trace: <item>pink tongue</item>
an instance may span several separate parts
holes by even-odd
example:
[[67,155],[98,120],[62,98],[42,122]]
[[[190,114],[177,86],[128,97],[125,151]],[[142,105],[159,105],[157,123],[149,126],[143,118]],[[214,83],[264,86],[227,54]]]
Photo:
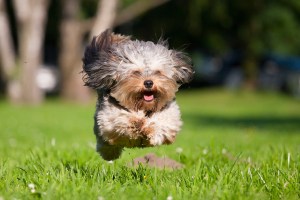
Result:
[[144,100],[148,101],[152,101],[154,98],[154,96],[152,95],[144,95]]

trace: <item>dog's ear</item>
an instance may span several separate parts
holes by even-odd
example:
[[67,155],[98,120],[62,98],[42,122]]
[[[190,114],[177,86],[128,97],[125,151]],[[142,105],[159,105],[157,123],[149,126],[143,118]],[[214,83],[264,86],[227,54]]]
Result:
[[173,69],[174,73],[173,77],[179,85],[183,84],[188,83],[192,80],[194,72],[192,65],[191,60],[188,56],[183,53],[178,51],[172,50],[172,58],[174,62],[174,66]]
[[83,80],[85,85],[95,89],[106,88],[108,89],[114,85],[117,80],[119,76],[118,72],[115,66],[112,61],[116,61],[112,53],[112,50],[114,46],[126,41],[130,40],[130,37],[112,33],[111,30],[108,29],[101,34],[93,38],[91,43],[86,47],[82,61],[83,61],[83,74],[84,72]]

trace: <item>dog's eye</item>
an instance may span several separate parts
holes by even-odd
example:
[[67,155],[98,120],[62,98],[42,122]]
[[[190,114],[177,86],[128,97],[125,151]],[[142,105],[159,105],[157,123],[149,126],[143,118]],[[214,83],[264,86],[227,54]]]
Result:
[[158,70],[156,72],[155,70],[153,74],[156,75],[162,75],[162,72]]
[[141,74],[141,72],[137,70],[135,71],[134,71],[131,73],[137,76],[140,76]]

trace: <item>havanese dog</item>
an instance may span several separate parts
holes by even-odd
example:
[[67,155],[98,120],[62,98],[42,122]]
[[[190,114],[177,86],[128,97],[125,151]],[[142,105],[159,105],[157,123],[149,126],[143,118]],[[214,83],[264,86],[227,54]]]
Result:
[[127,36],[112,33],[109,29],[100,35],[93,38],[91,43],[86,47],[83,60],[83,80],[86,85],[96,90],[98,94],[98,99],[94,118],[95,122],[94,127],[94,131],[97,141],[96,148],[104,160],[113,160],[119,158],[124,147],[130,148],[137,147],[151,147],[160,145],[173,143],[177,134],[180,130],[182,123],[179,108],[175,100],[175,94],[181,85],[190,81],[194,72],[192,67],[190,58],[183,53],[179,51],[168,49],[166,42],[160,40],[157,44],[147,41],[132,40]]

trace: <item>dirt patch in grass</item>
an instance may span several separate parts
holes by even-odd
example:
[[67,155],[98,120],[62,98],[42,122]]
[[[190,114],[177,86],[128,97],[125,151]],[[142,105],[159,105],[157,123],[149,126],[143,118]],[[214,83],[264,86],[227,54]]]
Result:
[[184,167],[184,165],[174,160],[164,156],[165,157],[159,157],[153,153],[150,153],[142,157],[138,157],[134,159],[130,166],[136,167],[140,164],[151,167],[155,167],[161,169],[180,169]]

